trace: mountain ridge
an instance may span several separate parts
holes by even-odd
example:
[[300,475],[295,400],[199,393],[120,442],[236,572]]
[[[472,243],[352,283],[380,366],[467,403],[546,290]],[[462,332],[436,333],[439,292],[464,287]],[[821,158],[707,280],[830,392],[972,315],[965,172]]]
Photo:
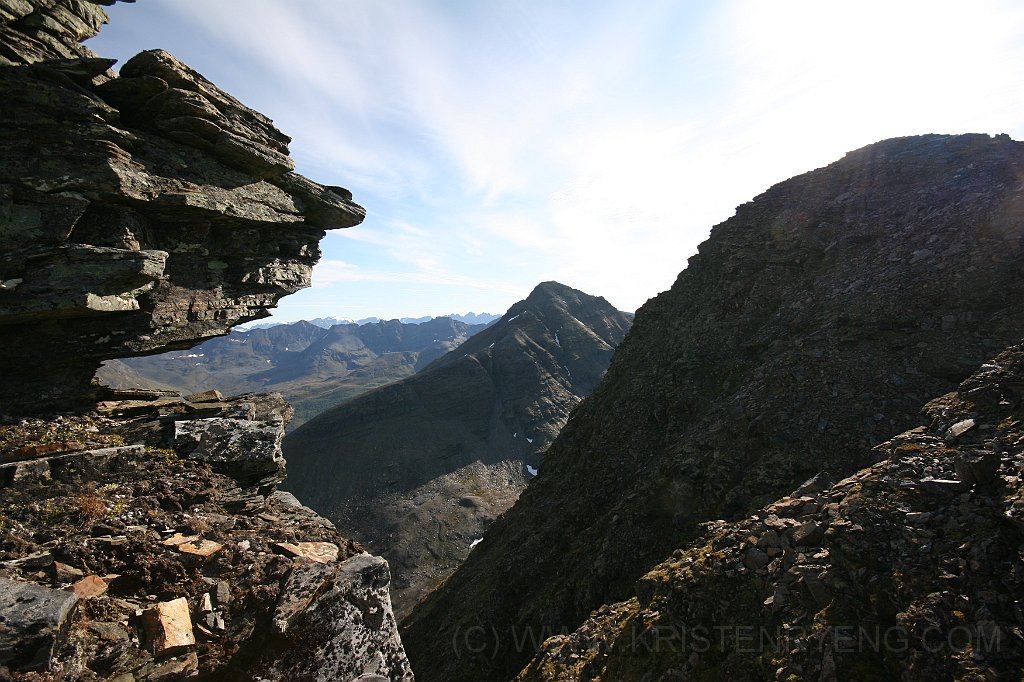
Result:
[[383,322],[398,321],[404,324],[419,324],[429,322],[436,319],[449,318],[469,325],[488,324],[501,316],[485,313],[479,313],[469,312],[465,314],[452,313],[447,315],[393,318],[385,319],[374,316],[358,319],[336,316],[319,317],[308,320],[299,320],[295,322],[277,322],[251,323],[240,325],[234,329],[241,331],[249,331],[260,328],[267,328],[287,324],[293,324],[304,321],[319,327],[328,328],[338,324],[353,324],[362,325]]
[[409,378],[372,391],[321,414],[287,436],[282,446],[289,461],[289,488],[340,527],[387,556],[394,566],[396,612],[404,612],[410,601],[457,564],[490,523],[511,504],[530,478],[543,468],[542,455],[577,403],[595,387],[629,324],[629,316],[614,309],[604,298],[591,296],[554,282],[539,284],[526,299],[513,305],[499,320]]
[[[522,632],[574,630],[596,607],[629,596],[634,579],[697,534],[702,522],[740,517],[775,499],[824,469],[842,476],[871,464],[870,447],[917,423],[918,407],[929,397],[951,389],[980,363],[1016,339],[1024,325],[1019,305],[1024,231],[1024,144],[1000,135],[925,136],[888,140],[851,152],[835,163],[774,185],[715,228],[671,288],[643,306],[596,392],[577,409],[545,456],[545,467],[462,566],[403,621],[403,639],[418,676],[426,681],[512,678],[535,652],[513,645]],[[471,656],[452,651],[449,643],[468,628],[481,626],[495,637]]]
[[307,321],[243,331],[234,330],[228,335],[209,340],[189,350],[107,362],[97,373],[98,379],[117,388],[164,388],[187,394],[216,389],[227,395],[261,391],[280,391],[287,397],[296,409],[295,427],[327,408],[376,387],[411,375],[461,343],[481,328],[445,318],[435,318],[424,323],[406,324],[396,320],[363,324],[339,324],[325,329]]

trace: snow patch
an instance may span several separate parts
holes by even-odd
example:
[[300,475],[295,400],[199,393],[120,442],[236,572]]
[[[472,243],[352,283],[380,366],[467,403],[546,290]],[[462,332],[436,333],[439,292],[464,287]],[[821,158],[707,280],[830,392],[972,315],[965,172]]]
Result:
[[473,540],[469,546],[470,550],[476,546],[481,542],[483,538],[481,538],[483,537]]
[[539,471],[540,470],[529,465],[526,465],[526,468],[529,474],[534,477],[538,475]]
[[509,318],[508,322],[510,322],[520,317],[519,313],[511,318]]
[[558,333],[556,332],[554,337],[554,341],[556,345],[556,346],[561,347],[560,339]]
[[527,437],[526,439],[528,443],[532,444],[534,442],[532,438]]

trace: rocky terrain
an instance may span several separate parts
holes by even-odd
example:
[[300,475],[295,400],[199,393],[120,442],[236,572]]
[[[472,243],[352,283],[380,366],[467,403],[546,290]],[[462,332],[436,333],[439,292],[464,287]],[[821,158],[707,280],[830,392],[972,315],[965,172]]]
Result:
[[226,395],[263,391],[281,392],[292,405],[296,414],[289,428],[296,427],[325,410],[369,390],[411,375],[445,353],[455,348],[484,325],[470,326],[448,318],[437,318],[418,324],[408,324],[394,320],[363,324],[338,324],[325,329],[306,321],[247,331],[232,331],[228,336],[215,338],[187,350],[105,362],[96,375],[103,384],[119,388],[165,388],[187,394],[216,388]]
[[199,340],[228,332],[232,325],[263,317],[281,296],[307,286],[325,229],[357,225],[365,214],[345,189],[318,185],[293,172],[286,137],[265,117],[243,105],[164,51],[145,51],[122,65],[119,78],[108,71],[113,61],[96,57],[76,42],[95,33],[106,19],[102,9],[92,2],[10,0],[2,3],[3,42],[0,87],[4,93],[0,142],[0,325],[6,342],[0,372],[6,411],[89,403],[91,378],[102,360],[193,346]]
[[92,385],[91,378],[102,360],[187,347],[245,321],[265,317],[280,297],[307,285],[324,229],[356,225],[364,215],[344,188],[320,186],[292,172],[286,137],[264,116],[252,111],[164,51],[142,52],[113,74],[111,64],[79,44],[107,20],[98,3],[76,0],[0,0],[0,319],[5,344],[0,376],[0,678],[29,681],[218,679],[333,680],[412,680],[390,606],[388,564],[340,536],[331,523],[275,487],[285,478],[280,444],[292,410],[279,395],[247,395],[226,401],[215,390],[189,396],[159,391],[118,392]]
[[633,599],[602,607],[569,636],[554,636],[517,680],[803,680],[1018,680],[1024,653],[1024,572],[1019,553],[1024,537],[1024,346],[1016,345],[984,365],[954,392],[928,403],[923,411],[927,423],[876,446],[871,454],[879,463],[833,485],[818,479],[737,523],[707,523],[702,539],[675,553],[637,581]]
[[[0,603],[0,678],[19,680],[170,680],[203,674],[204,679],[353,679],[363,674],[412,679],[390,607],[388,564],[338,535],[332,524],[275,487],[285,476],[279,444],[291,410],[279,395],[248,395],[223,402],[210,395],[191,398],[123,399],[102,401],[95,412],[44,420],[28,419],[0,428],[0,579],[5,591]],[[26,611],[24,601],[39,605]]]
[[[744,519],[820,472],[841,480],[884,456],[873,447],[919,424],[919,407],[931,397],[949,392],[981,363],[1022,336],[1024,282],[1024,145],[1006,137],[929,135],[881,142],[850,153],[835,163],[781,183],[736,210],[736,215],[715,228],[671,289],[644,305],[596,392],[579,406],[545,456],[543,468],[513,508],[495,522],[464,564],[403,621],[403,640],[420,680],[510,679],[532,658],[545,634],[575,631],[595,608],[630,598],[635,581],[677,549],[702,536],[707,521]],[[467,648],[455,645],[473,633],[487,633]]]
[[325,412],[289,434],[283,445],[289,464],[288,490],[391,562],[395,576],[395,605],[402,612],[461,562],[492,521],[514,502],[529,479],[544,467],[543,454],[578,403],[596,387],[631,320],[604,300],[553,282],[545,282],[514,306],[498,321],[412,377],[371,392]]

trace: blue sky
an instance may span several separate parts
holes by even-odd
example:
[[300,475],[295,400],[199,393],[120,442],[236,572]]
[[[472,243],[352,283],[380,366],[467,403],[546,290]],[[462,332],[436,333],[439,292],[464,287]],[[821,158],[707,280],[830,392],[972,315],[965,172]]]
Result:
[[285,321],[331,315],[397,317],[472,311],[502,312],[541,281],[553,279],[605,298],[629,312],[670,285],[713,225],[776,182],[826,164],[859,147],[887,137],[925,133],[1004,132],[1024,140],[1024,5],[1015,0],[840,2],[793,0],[677,1],[546,0],[148,0],[107,8],[113,22],[88,44],[100,54],[125,60],[142,49],[165,48],[240,100],[271,117],[293,139],[291,150],[300,172],[321,183],[346,186],[369,213],[362,226],[328,233],[312,288],[283,299],[273,319]]

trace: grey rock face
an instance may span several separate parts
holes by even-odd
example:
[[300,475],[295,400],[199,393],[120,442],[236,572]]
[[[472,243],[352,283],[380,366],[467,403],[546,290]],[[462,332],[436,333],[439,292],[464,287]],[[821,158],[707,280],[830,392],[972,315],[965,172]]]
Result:
[[77,603],[77,598],[73,592],[51,589],[38,585],[0,577],[0,665],[16,671],[40,670],[46,668],[53,652],[64,636],[65,626]]
[[114,4],[117,0],[102,2],[56,0],[0,0],[0,65],[15,65],[62,58],[85,58],[96,57],[93,52],[79,43],[97,34],[102,26],[108,22],[108,17],[99,4]]
[[175,450],[192,458],[209,463],[214,470],[248,482],[278,475],[278,480],[283,479],[284,462],[281,446],[285,426],[291,415],[291,408],[279,394],[244,396],[236,399],[237,406],[227,413],[239,415],[177,420],[173,424],[173,437]]
[[267,658],[266,667],[257,666],[258,673],[270,679],[290,679],[323,682],[354,679],[412,680],[413,676],[398,635],[389,595],[390,574],[387,562],[379,557],[361,553],[339,564],[297,563],[285,583],[274,617],[275,628],[286,638]]
[[[0,0],[0,331],[6,347],[0,366],[1,411],[9,415],[63,409],[104,396],[94,412],[5,421],[0,447],[0,494],[4,531],[0,571],[21,580],[0,579],[0,678],[27,668],[49,668],[38,680],[98,679],[166,681],[199,675],[219,679],[258,679],[249,668],[275,644],[267,614],[274,611],[287,576],[305,553],[323,562],[330,584],[320,583],[292,613],[293,630],[310,651],[331,650],[330,680],[381,675],[411,679],[388,599],[388,573],[384,561],[337,562],[362,554],[359,546],[339,536],[331,524],[289,497],[272,495],[284,473],[279,444],[292,410],[278,394],[223,400],[214,391],[184,399],[168,391],[92,391],[89,380],[101,360],[191,345],[261,315],[282,296],[307,285],[324,229],[358,224],[364,214],[343,188],[321,186],[291,172],[287,138],[265,117],[241,104],[163,51],[145,52],[126,64],[122,78],[106,71],[112,65],[78,44],[107,20],[103,10],[87,0]],[[76,595],[33,584],[54,581],[80,591],[80,618],[72,616]],[[304,680],[318,656],[287,662]],[[294,560],[275,552],[280,547],[298,550]]]
[[89,396],[91,377],[102,360],[191,346],[200,340],[225,333],[235,324],[265,316],[280,297],[307,286],[324,230],[359,224],[365,213],[343,188],[321,186],[291,172],[287,138],[265,116],[251,110],[164,51],[146,51],[125,63],[121,78],[103,73],[110,61],[98,60],[84,48],[45,46],[41,35],[59,34],[68,45],[97,31],[106,15],[90,2],[8,2],[0,5],[8,66],[0,66],[0,121],[0,327],[9,348],[0,364],[0,384],[9,414],[82,401]]

